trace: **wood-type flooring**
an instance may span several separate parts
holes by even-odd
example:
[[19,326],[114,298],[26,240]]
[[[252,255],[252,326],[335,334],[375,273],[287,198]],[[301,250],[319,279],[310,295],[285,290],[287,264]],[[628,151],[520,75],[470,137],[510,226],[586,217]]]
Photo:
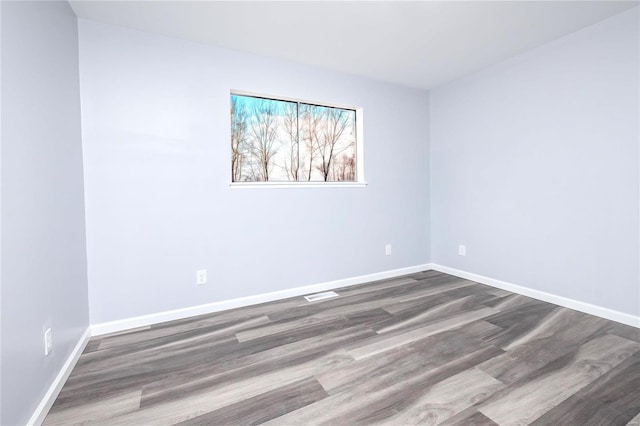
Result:
[[374,424],[397,425],[640,425],[640,329],[621,324],[434,271],[425,272],[335,290],[340,297],[310,303],[298,297],[150,326],[125,332],[92,338],[45,420],[45,425],[78,424],[129,425],[370,425]]

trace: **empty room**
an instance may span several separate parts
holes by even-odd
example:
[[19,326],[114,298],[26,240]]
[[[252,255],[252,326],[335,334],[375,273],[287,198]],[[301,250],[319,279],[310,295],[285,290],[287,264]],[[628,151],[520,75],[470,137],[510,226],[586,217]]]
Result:
[[640,425],[640,3],[636,1],[1,1],[0,19],[0,425],[417,425]]

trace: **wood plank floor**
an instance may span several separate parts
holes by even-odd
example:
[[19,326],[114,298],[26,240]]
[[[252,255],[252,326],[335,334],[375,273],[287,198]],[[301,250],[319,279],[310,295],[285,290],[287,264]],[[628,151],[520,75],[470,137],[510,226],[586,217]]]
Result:
[[399,278],[338,289],[339,297],[311,303],[299,297],[92,338],[45,421],[46,425],[90,423],[113,425],[247,425],[251,424],[296,425],[422,424],[427,425],[640,425],[640,329],[634,328],[434,271],[427,271]]

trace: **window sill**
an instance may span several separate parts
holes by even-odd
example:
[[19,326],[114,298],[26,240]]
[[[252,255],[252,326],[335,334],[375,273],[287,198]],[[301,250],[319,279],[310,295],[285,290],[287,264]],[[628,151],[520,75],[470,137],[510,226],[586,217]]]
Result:
[[233,182],[228,185],[232,188],[311,188],[349,188],[366,187],[368,183],[364,182]]

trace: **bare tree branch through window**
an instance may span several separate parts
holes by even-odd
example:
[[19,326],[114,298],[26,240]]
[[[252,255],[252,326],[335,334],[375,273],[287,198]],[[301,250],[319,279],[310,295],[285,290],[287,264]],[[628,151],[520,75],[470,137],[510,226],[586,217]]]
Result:
[[356,110],[298,102],[232,94],[231,99],[231,164],[232,182],[355,182],[357,178],[356,135]]

